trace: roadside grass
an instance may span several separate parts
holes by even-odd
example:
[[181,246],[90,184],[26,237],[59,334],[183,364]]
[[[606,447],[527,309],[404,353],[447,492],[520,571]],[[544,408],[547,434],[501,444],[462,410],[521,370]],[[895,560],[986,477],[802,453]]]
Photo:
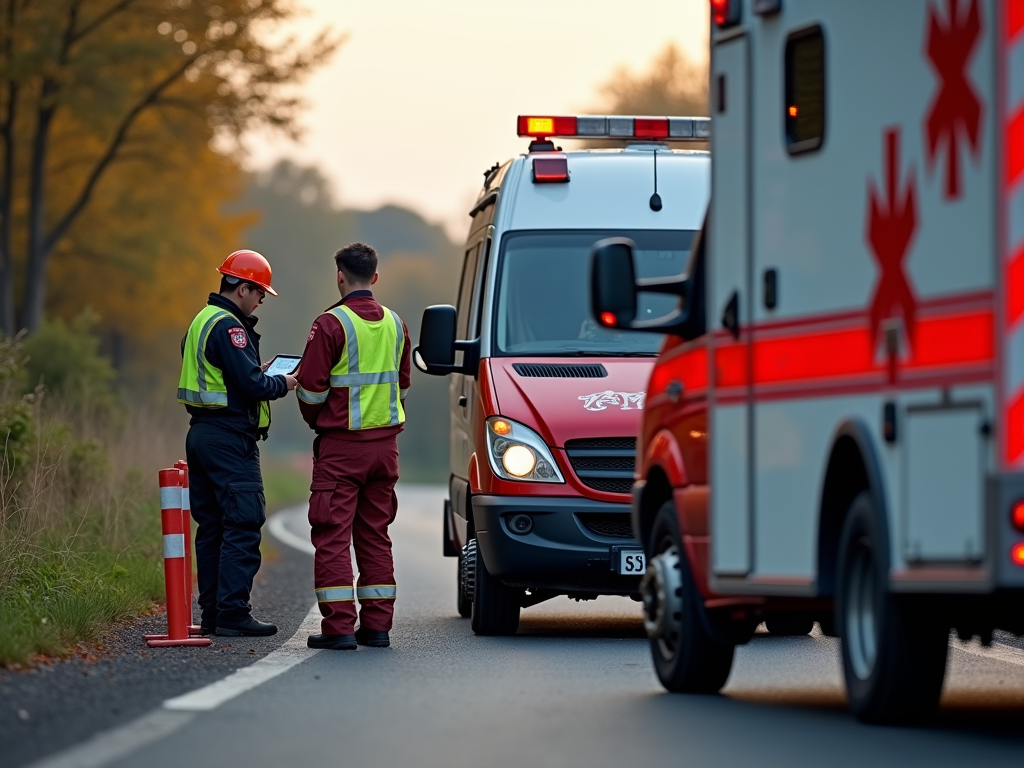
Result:
[[156,469],[171,465],[182,453],[184,423],[178,410],[163,412],[149,404],[129,405],[115,389],[116,373],[100,353],[87,316],[71,325],[51,323],[24,341],[0,339],[0,667],[27,665],[46,657],[72,654],[80,644],[98,641],[113,623],[152,611],[163,599],[162,550]]
[[294,462],[275,459],[264,459],[262,463],[262,471],[267,513],[273,513],[285,507],[305,501],[309,499],[310,470],[301,468]]

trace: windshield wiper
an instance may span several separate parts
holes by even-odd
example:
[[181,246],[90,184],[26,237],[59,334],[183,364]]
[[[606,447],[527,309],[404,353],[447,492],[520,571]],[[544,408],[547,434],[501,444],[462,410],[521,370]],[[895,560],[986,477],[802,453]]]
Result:
[[658,357],[658,352],[626,351],[616,351],[575,349],[567,349],[562,351],[567,355],[583,357]]

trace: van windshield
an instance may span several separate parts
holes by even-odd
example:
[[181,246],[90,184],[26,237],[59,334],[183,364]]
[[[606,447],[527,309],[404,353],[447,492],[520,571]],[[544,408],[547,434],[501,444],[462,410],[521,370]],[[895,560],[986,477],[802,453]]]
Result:
[[[677,275],[686,269],[695,232],[691,230],[573,231],[510,232],[502,240],[494,329],[497,352],[507,355],[656,355],[663,339],[662,334],[613,331],[597,324],[590,315],[589,297],[591,249],[597,240],[614,236],[629,237],[635,244],[635,270],[638,278],[647,278]],[[638,298],[638,319],[653,319],[669,313],[677,306],[678,297],[643,293]]]

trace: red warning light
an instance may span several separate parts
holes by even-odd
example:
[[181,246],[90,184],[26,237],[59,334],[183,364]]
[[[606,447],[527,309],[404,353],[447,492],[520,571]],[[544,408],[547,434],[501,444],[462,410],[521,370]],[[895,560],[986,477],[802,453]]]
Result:
[[739,19],[740,4],[739,0],[711,0],[712,14],[714,21],[716,25],[723,28],[738,23]]
[[1016,502],[1012,508],[1011,515],[1011,524],[1020,532],[1024,533],[1024,499]]
[[1014,545],[1011,551],[1011,559],[1014,564],[1018,566],[1024,567],[1024,542]]
[[607,311],[600,313],[600,319],[602,324],[609,327],[614,327],[617,322],[617,318],[615,314],[611,312]]

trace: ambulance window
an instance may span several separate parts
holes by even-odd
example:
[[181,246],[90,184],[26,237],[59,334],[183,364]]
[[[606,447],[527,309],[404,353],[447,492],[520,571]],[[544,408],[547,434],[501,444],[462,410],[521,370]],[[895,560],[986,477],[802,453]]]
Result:
[[473,298],[473,332],[471,338],[475,339],[480,336],[483,311],[483,295],[485,291],[487,268],[492,241],[489,237],[480,247],[481,251],[477,273],[476,285]]
[[457,335],[459,339],[466,339],[472,307],[472,297],[475,285],[480,244],[478,243],[467,249],[460,286],[457,307]]
[[823,143],[826,116],[825,85],[825,44],[822,29],[819,25],[792,33],[787,40],[785,51],[785,95],[784,114],[787,149],[791,155],[818,150]]

